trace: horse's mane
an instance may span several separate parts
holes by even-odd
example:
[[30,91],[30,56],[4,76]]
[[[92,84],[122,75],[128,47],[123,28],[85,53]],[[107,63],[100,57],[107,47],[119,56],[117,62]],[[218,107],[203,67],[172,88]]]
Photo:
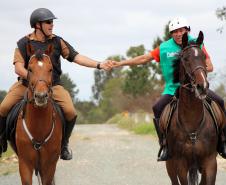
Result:
[[178,58],[173,61],[174,78],[173,81],[175,83],[177,83],[179,82],[179,77],[180,63],[180,55]]
[[43,51],[39,49],[35,52],[35,56],[38,60],[42,60],[43,58]]

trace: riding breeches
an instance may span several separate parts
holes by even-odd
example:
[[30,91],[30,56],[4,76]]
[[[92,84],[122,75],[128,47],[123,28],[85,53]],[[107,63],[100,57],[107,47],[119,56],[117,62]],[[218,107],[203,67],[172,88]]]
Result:
[[[71,121],[77,115],[71,98],[70,95],[67,90],[65,90],[63,86],[59,85],[57,85],[52,87],[53,93],[53,98],[56,102],[62,109],[64,113],[65,117],[67,121]],[[6,117],[11,108],[24,97],[25,92],[27,88],[27,87],[23,86],[21,81],[18,81],[10,88],[7,94],[0,105],[0,116],[5,117]]]
[[162,112],[166,105],[172,100],[173,96],[174,95],[164,94],[166,95],[162,95],[153,106],[154,107],[152,107],[155,118],[160,118]]
[[57,85],[52,87],[53,93],[53,98],[56,102],[62,109],[64,113],[66,120],[70,122],[70,121],[74,119],[77,114],[74,106],[73,102],[69,93],[64,87],[60,85]]
[[0,116],[5,117],[9,114],[8,113],[14,105],[18,102],[23,99],[25,92],[27,88],[27,87],[23,86],[21,81],[17,81],[19,82],[14,83],[11,87],[3,100],[0,105]]
[[212,90],[208,89],[207,96],[211,98],[213,101],[217,102],[223,111],[224,113],[225,111],[224,100],[218,95],[214,92]]

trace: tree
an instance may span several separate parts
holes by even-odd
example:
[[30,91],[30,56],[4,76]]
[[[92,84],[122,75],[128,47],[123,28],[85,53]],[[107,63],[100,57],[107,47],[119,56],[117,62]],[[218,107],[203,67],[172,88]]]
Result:
[[[130,94],[134,97],[136,97],[140,95],[146,95],[150,94],[154,90],[158,90],[162,87],[163,83],[163,81],[159,64],[155,62],[149,62],[148,64],[137,66],[132,66],[126,73],[125,84],[124,82],[123,90],[125,93]],[[127,50],[127,55],[129,58],[133,58],[137,56],[143,55],[145,53],[145,49],[143,45],[142,45],[134,47],[130,47],[128,51]],[[169,30],[168,24],[166,24],[164,28],[164,33],[163,38],[157,37],[154,41],[152,45],[153,49],[157,47],[164,41],[168,40],[171,36]]]
[[67,73],[66,74],[62,74],[61,77],[61,81],[64,88],[69,92],[71,97],[72,97],[73,101],[77,101],[77,98],[76,97],[79,91],[77,88],[77,85],[72,81]]
[[224,90],[226,90],[224,85],[222,82],[215,90],[215,92],[225,100],[226,98],[226,91]]
[[[219,8],[216,10],[216,14],[217,18],[221,20],[221,21],[225,21],[226,19],[226,6],[221,7],[223,8]],[[216,30],[219,31],[221,34],[223,30],[223,26],[220,27]]]
[[[126,71],[126,75],[123,87],[123,92],[127,93],[125,94],[130,94],[134,97],[145,94],[149,92],[149,79],[150,73],[148,65],[140,65],[138,66],[132,66]],[[138,45],[140,46],[136,46],[130,47],[128,51],[127,52],[127,57],[132,58],[142,55],[145,53],[145,49],[143,45]]]
[[226,20],[226,6],[221,7],[223,8],[218,8],[216,11],[217,18],[218,18],[223,21],[224,20]]
[[2,102],[2,101],[6,95],[8,93],[6,91],[2,90],[0,90],[0,102]]
[[[92,91],[94,100],[96,100],[96,102],[99,102],[101,98],[101,93],[103,89],[105,84],[106,84],[108,80],[121,76],[122,74],[121,69],[123,68],[115,68],[114,70],[108,71],[107,72],[103,70],[95,70],[94,73],[94,85],[92,87]],[[126,58],[122,57],[124,56],[118,55],[114,55],[116,56],[111,56],[107,58],[109,60],[120,61]]]
[[[154,39],[154,41],[152,45],[153,50],[154,49],[160,46],[161,43],[170,39],[171,37],[171,35],[169,31],[169,22],[165,25],[164,29],[164,33],[163,38],[160,38],[158,35],[156,39]],[[158,76],[159,80],[159,83],[162,84],[163,84],[163,79],[161,74],[162,74],[159,64],[155,62],[153,62],[150,64],[152,69],[156,72],[153,77],[153,80],[155,76]]]

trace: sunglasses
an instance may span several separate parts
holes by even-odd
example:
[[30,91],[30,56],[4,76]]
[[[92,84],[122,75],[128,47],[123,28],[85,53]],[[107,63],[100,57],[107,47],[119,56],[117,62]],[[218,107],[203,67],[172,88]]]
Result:
[[43,23],[48,24],[52,24],[53,22],[53,20],[45,20],[47,21],[43,21]]

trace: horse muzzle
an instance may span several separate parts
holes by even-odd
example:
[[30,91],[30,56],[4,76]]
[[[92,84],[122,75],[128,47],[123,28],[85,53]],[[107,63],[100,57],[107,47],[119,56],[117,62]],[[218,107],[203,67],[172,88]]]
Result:
[[48,96],[49,97],[47,92],[35,92],[34,95],[34,99],[35,105],[39,107],[43,107],[43,106],[47,105],[48,100]]
[[195,93],[196,97],[202,100],[206,98],[207,94],[207,91],[209,87],[209,86],[208,82],[207,84],[199,84],[195,85]]

